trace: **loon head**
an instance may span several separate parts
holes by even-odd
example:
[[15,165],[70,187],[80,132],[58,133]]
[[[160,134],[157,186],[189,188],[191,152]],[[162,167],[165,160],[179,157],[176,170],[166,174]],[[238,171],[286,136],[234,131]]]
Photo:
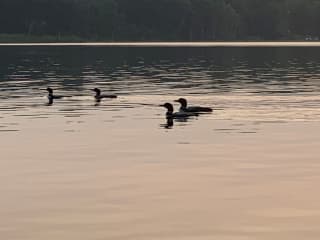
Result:
[[187,106],[187,100],[184,98],[180,98],[176,100],[173,101],[178,102],[180,103],[182,108],[186,108]]
[[95,95],[98,96],[101,94],[101,90],[99,88],[95,88],[91,90],[93,91],[97,94]]
[[49,87],[45,90],[47,90],[49,94],[53,94],[53,90]]
[[159,106],[165,107],[167,110],[167,114],[170,113],[168,114],[172,114],[174,110],[173,107],[174,106],[170,103],[166,103],[162,105]]

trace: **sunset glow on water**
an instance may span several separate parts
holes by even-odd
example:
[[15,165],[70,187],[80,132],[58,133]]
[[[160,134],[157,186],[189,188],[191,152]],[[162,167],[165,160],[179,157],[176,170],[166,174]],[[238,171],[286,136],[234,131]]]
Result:
[[[196,49],[184,44],[178,46],[153,43],[141,45],[124,43],[119,46],[95,43],[70,46],[49,46],[0,46],[0,169],[0,190],[2,194],[0,202],[0,236],[4,239],[17,240],[84,239],[253,239],[309,239],[319,239],[320,197],[316,190],[320,179],[320,124],[320,48],[295,48],[289,44],[276,47],[258,44],[253,48],[246,48],[253,44],[237,43],[230,48],[227,42],[221,48],[219,43],[198,43]],[[190,105],[212,106],[214,112],[175,121],[170,125],[165,117],[165,110],[160,104],[171,101],[177,111],[180,105],[173,101],[180,97],[188,98]],[[105,93],[118,94],[118,99],[105,99],[98,104],[93,100],[93,87],[100,87]],[[67,96],[47,106],[46,89],[50,85],[56,93]]]

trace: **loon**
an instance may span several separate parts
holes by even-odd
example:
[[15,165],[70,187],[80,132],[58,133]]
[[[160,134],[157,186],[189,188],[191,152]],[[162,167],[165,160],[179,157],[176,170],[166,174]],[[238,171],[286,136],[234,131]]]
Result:
[[187,107],[187,100],[184,98],[180,98],[176,100],[173,101],[178,102],[181,104],[180,109],[180,111],[187,112],[211,112],[213,111],[212,108],[207,107],[193,106]]
[[117,96],[115,95],[111,95],[101,94],[101,90],[99,88],[95,88],[91,90],[94,91],[96,94],[94,97],[97,102],[99,102],[102,100],[100,99],[107,98],[117,98]]
[[172,104],[170,103],[166,103],[162,105],[159,106],[164,107],[167,109],[166,116],[168,118],[186,118],[192,116],[197,116],[197,114],[196,113],[180,111],[178,112],[174,112],[174,109]]
[[49,102],[49,104],[53,104],[53,100],[56,99],[60,99],[64,97],[65,96],[53,95],[53,89],[49,87],[46,89],[48,92],[48,97],[47,95]]

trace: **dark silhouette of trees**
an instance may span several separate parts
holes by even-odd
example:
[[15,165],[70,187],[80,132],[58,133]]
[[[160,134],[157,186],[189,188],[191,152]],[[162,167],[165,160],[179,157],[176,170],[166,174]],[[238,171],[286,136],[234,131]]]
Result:
[[270,0],[266,1],[256,0],[53,0],[0,0],[0,34],[20,34],[24,36],[56,36],[57,38],[65,36],[75,36],[90,40],[123,41],[204,41],[227,40],[255,40],[316,39],[320,34],[320,29],[318,25],[320,18],[320,0]]

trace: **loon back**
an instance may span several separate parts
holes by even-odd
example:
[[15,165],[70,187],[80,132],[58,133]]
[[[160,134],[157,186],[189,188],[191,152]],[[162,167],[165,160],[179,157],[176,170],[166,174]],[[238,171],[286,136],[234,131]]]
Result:
[[117,98],[117,96],[112,94],[101,94],[101,90],[99,88],[95,88],[91,90],[93,91],[97,94],[94,96],[97,101],[98,101],[104,98]]
[[168,118],[186,118],[192,116],[197,116],[197,114],[195,113],[190,113],[182,111],[176,112],[174,112],[174,109],[172,104],[170,103],[166,103],[162,105],[159,106],[165,107],[167,109],[166,116]]
[[180,109],[181,111],[190,112],[211,112],[213,111],[212,108],[206,107],[195,106],[191,106],[186,108],[181,107]]
[[117,98],[117,95],[109,94],[102,94],[104,95],[100,95],[99,98]]
[[176,100],[175,101],[175,102],[179,102],[181,104],[180,109],[180,111],[189,112],[211,112],[213,111],[212,108],[206,107],[197,106],[193,106],[187,107],[187,100],[184,98],[180,98]]

